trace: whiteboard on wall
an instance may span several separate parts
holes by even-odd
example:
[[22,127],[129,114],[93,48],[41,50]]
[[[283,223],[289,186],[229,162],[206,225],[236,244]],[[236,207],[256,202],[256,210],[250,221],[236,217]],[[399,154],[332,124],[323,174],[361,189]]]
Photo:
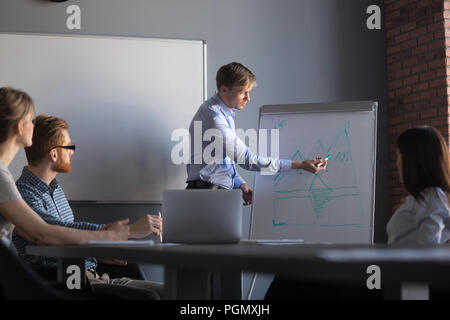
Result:
[[[178,128],[188,128],[192,118],[205,97],[206,44],[202,41],[87,36],[26,34],[2,34],[0,36],[0,86],[11,86],[28,92],[34,100],[37,114],[45,113],[63,118],[70,124],[69,133],[77,148],[73,158],[71,173],[56,176],[70,200],[143,201],[161,201],[163,189],[185,188],[186,172],[185,165],[174,165],[171,160],[171,151],[176,142],[171,142],[171,133]],[[19,177],[26,160],[25,153],[21,150],[9,168],[15,178]]]
[[260,109],[259,129],[279,129],[279,152],[280,158],[300,161],[320,156],[332,155],[326,170],[314,175],[301,169],[274,175],[255,175],[254,200],[251,219],[250,239],[301,239],[311,243],[373,243],[373,229],[375,194],[377,102],[350,102],[265,106]]

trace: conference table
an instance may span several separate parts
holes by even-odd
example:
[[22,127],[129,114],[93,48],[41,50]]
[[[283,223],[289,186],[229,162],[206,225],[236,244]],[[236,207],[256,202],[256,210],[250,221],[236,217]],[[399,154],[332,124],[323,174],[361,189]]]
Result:
[[237,244],[204,244],[200,245],[186,244],[139,245],[113,244],[62,246],[27,246],[26,254],[54,257],[59,258],[61,268],[77,260],[82,267],[82,259],[88,257],[103,259],[118,259],[139,263],[159,264],[164,266],[165,299],[241,299],[241,286],[229,281],[244,271],[271,273],[290,277],[303,281],[332,284],[339,284],[364,286],[372,275],[369,266],[379,267],[381,283],[385,298],[390,299],[406,298],[412,292],[427,299],[429,285],[450,289],[450,247],[446,245],[436,246],[399,246],[375,245],[260,243],[252,241],[243,241]]

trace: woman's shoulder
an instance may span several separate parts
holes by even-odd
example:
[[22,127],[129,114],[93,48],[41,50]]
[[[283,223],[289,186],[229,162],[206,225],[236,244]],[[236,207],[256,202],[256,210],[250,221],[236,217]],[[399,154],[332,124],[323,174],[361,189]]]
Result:
[[9,183],[7,184],[13,183],[14,185],[14,179],[11,173],[7,167],[0,161],[0,181],[4,183]]
[[423,200],[419,201],[418,215],[420,219],[420,216],[428,216],[437,214],[442,215],[446,217],[450,216],[450,212],[448,198],[447,194],[440,188],[436,187],[431,187],[426,189],[422,193]]
[[426,189],[422,192],[422,193],[424,200],[428,202],[431,201],[436,202],[440,202],[448,206],[448,197],[445,191],[438,187],[430,187]]

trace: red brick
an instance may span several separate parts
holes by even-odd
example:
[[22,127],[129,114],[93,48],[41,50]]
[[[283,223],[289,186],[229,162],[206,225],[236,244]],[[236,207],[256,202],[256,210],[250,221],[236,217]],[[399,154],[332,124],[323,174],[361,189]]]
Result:
[[389,55],[400,51],[401,49],[400,45],[395,45],[397,46],[392,46],[387,48],[387,54]]
[[427,28],[427,29],[429,32],[433,32],[438,30],[442,28],[444,28],[444,27],[441,22],[435,22],[437,23],[429,24]]
[[408,85],[418,82],[419,78],[419,77],[416,73],[416,75],[411,76],[404,79],[403,82],[403,83],[405,86]]
[[411,86],[409,86],[407,87],[401,88],[396,90],[396,96],[401,96],[411,93]]
[[431,70],[433,71],[430,71],[425,73],[421,73],[420,76],[420,81],[425,81],[433,79],[435,76],[435,71]]
[[401,62],[394,63],[387,65],[387,71],[388,73],[392,73],[402,68],[403,62],[399,61]]
[[437,95],[438,97],[442,96],[446,96],[447,95],[446,90],[446,88],[444,87],[440,88],[437,88]]
[[445,48],[445,44],[444,41],[440,40],[438,40],[428,44],[428,47],[430,51],[438,48]]
[[404,33],[395,37],[395,43],[399,43],[410,39],[410,34],[408,33]]
[[401,50],[409,49],[410,48],[417,47],[417,40],[415,39],[414,39],[401,43]]
[[445,82],[444,78],[440,78],[442,79],[436,79],[429,82],[429,86],[430,88],[434,88],[442,86],[446,86],[446,82]]
[[391,11],[393,12],[386,13],[385,17],[386,21],[390,21],[394,19],[399,17],[400,15],[400,11],[398,10],[394,10],[396,11]]
[[413,86],[413,91],[416,92],[426,90],[428,89],[428,83],[426,82],[422,82],[424,83],[417,84]]
[[437,110],[438,109],[431,109],[424,111],[420,112],[420,118],[423,119],[427,119],[435,117],[438,115]]
[[393,9],[400,9],[398,8],[403,7],[407,5],[408,5],[409,0],[398,0],[393,3]]
[[392,125],[396,125],[401,124],[405,122],[404,117],[401,115],[397,116],[394,116],[389,118],[389,123]]
[[427,52],[427,45],[423,45],[421,46],[420,46],[416,48],[412,49],[412,55],[417,55],[422,54]]
[[447,125],[448,125],[448,119],[446,116],[445,118],[439,117],[441,118],[437,118],[431,119],[431,121],[430,122],[432,126]]
[[446,76],[446,69],[443,67],[439,67],[441,68],[436,69],[436,77],[442,77]]
[[404,103],[409,103],[417,101],[420,99],[420,94],[416,93],[409,95],[404,98]]
[[445,66],[445,60],[443,59],[436,59],[436,60],[429,62],[428,65],[429,69],[433,69],[438,68]]
[[447,103],[447,98],[445,97],[439,97],[430,100],[430,107],[440,107],[445,105],[446,107]]
[[414,21],[412,22],[411,22],[401,27],[401,32],[407,32],[412,30],[416,28],[416,22]]
[[413,104],[413,110],[416,111],[420,111],[426,109],[430,108],[429,107],[429,101],[420,101]]
[[411,74],[411,70],[410,68],[406,68],[401,70],[395,73],[396,77],[400,78],[403,77],[407,76]]
[[422,65],[413,66],[412,68],[412,72],[413,74],[421,72],[424,72],[428,70],[428,64],[420,64]]
[[440,39],[445,37],[445,29],[440,29],[442,30],[438,30],[434,32],[434,38],[436,39]]
[[[390,29],[386,32],[386,37],[388,38],[392,38],[400,34],[401,27],[400,29],[400,27],[396,27],[398,28]],[[425,31],[426,33],[426,29],[425,27]]]
[[385,13],[387,13],[393,11],[393,4],[386,5],[386,2],[385,5],[384,9]]
[[425,43],[433,40],[434,38],[434,34],[432,33],[428,33],[428,34],[421,36],[418,38],[418,45],[421,45]]
[[399,80],[392,81],[388,83],[388,89],[390,90],[395,89],[401,87],[402,87],[402,81],[401,79]]
[[427,32],[427,27],[420,27],[422,28],[418,28],[412,31],[411,32],[411,38],[415,38],[426,34]]
[[[416,57],[411,57],[413,58],[409,58],[403,61],[403,67],[407,67],[409,66],[416,65],[418,62],[418,58]],[[443,62],[442,64],[444,64]]]
[[424,92],[421,92],[421,99],[425,100],[428,99],[435,97],[436,97],[436,90],[434,89],[429,90]]

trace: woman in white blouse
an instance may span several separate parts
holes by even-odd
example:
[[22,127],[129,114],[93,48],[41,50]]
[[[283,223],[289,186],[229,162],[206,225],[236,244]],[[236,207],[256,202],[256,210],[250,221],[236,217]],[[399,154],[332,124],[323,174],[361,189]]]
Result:
[[432,127],[422,126],[406,130],[397,138],[397,166],[400,178],[408,193],[404,202],[395,212],[387,225],[388,243],[416,244],[438,244],[447,242],[450,238],[450,211],[449,207],[450,185],[450,175],[448,149],[447,143],[439,131]]
[[56,245],[85,243],[91,240],[127,240],[130,233],[128,219],[110,224],[104,231],[88,231],[62,227],[48,224],[25,203],[17,189],[13,178],[8,167],[21,147],[31,146],[33,133],[34,104],[30,96],[22,91],[3,86],[0,90],[0,238],[7,246],[11,245],[11,235],[14,228],[16,232],[31,242],[44,245]]

